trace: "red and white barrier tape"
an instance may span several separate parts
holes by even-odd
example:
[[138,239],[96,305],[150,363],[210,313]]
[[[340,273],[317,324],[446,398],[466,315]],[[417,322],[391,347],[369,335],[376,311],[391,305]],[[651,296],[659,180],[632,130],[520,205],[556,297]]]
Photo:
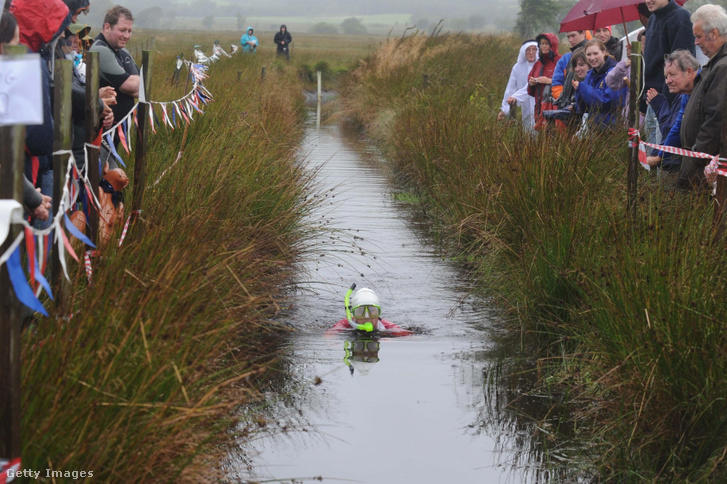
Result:
[[126,236],[130,223],[132,216],[139,214],[143,211],[140,210],[136,210],[131,212],[127,218],[117,247],[121,247],[122,244]]
[[632,145],[638,140],[639,146],[645,146],[669,153],[677,155],[711,160],[709,164],[705,167],[705,175],[712,173],[716,173],[723,176],[727,176],[727,159],[721,158],[719,154],[715,155],[693,151],[682,148],[664,145],[660,145],[646,142],[640,139],[640,134],[638,130],[631,128],[627,131]]
[[18,457],[9,461],[0,460],[0,484],[5,484],[13,481],[18,473],[20,469],[21,463],[21,458]]
[[84,255],[84,263],[87,277],[89,284],[92,282],[92,278],[93,272],[91,261],[91,257],[98,255],[98,251],[94,250],[87,250]]

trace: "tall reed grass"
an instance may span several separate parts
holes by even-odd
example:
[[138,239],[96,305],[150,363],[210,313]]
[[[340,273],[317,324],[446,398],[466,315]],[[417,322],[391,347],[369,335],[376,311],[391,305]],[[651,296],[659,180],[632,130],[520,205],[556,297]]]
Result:
[[523,336],[520,356],[533,359],[531,372],[538,377],[538,391],[546,390],[569,407],[568,431],[584,440],[579,450],[571,450],[569,458],[582,463],[602,479],[622,481],[653,480],[720,481],[727,477],[727,415],[724,411],[727,388],[725,274],[720,268],[727,260],[723,239],[714,240],[711,222],[712,207],[707,197],[662,191],[655,177],[642,172],[637,215],[633,222],[626,214],[626,161],[623,132],[599,134],[580,139],[552,134],[533,138],[514,125],[495,121],[502,94],[520,43],[513,38],[452,36],[390,40],[351,74],[344,93],[348,112],[385,146],[404,180],[413,187],[453,254],[468,262],[481,279],[483,287],[508,311],[510,333]]
[[[274,345],[288,329],[274,319],[302,234],[299,218],[307,209],[302,195],[308,183],[293,159],[300,138],[303,114],[300,84],[291,68],[269,73],[264,83],[260,79],[262,61],[254,56],[239,56],[212,65],[206,85],[216,98],[188,128],[188,140],[181,160],[153,187],[153,183],[178,155],[184,127],[172,131],[158,126],[158,134],[151,136],[147,155],[148,175],[143,210],[121,249],[110,243],[94,261],[93,283],[87,284],[81,266],[75,266],[71,315],[57,313],[39,321],[23,333],[23,465],[26,469],[93,470],[94,479],[106,482],[196,482],[222,480],[218,462],[229,437],[234,407],[257,397],[257,383],[274,363]],[[174,100],[192,85],[168,86],[176,52],[170,49],[155,56],[152,99]]]

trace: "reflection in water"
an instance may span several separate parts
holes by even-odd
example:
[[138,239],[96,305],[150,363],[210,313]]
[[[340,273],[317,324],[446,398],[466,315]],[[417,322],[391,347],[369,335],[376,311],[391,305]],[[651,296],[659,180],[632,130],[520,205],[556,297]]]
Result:
[[[436,245],[422,240],[423,235],[390,192],[386,163],[368,146],[368,157],[344,143],[338,126],[325,126],[318,131],[309,129],[304,145],[304,163],[317,172],[319,205],[309,216],[309,223],[322,225],[299,267],[300,279],[291,295],[286,319],[297,330],[281,350],[280,371],[261,406],[244,408],[259,427],[238,429],[242,448],[230,457],[228,465],[230,480],[305,480],[321,477],[330,482],[399,483],[541,482],[546,475],[539,470],[542,453],[531,441],[538,427],[514,416],[513,393],[501,393],[497,363],[491,357],[493,345],[486,335],[494,316],[486,301],[473,295],[471,284],[457,268],[444,261]],[[370,335],[324,334],[343,313],[342,295],[352,280],[377,289],[385,318],[406,328],[416,328],[415,335],[397,338],[380,338]]]
[[351,375],[354,375],[355,369],[354,362],[361,362],[367,364],[379,362],[379,354],[380,344],[377,337],[368,335],[354,335],[353,338],[344,340],[344,356],[343,360],[350,371]]

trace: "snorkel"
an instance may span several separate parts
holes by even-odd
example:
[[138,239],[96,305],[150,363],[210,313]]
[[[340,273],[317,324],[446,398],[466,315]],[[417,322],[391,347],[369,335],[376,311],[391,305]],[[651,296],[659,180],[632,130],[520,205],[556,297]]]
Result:
[[354,319],[351,311],[350,300],[351,295],[356,287],[356,283],[353,283],[346,293],[345,296],[344,301],[346,313],[346,317],[349,324],[353,329],[368,332],[373,332],[375,326],[370,322],[360,324],[356,323]]

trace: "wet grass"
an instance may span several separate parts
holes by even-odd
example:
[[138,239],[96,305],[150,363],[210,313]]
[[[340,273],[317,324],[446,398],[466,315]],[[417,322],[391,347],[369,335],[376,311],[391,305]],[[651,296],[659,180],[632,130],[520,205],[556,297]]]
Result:
[[[230,437],[234,407],[257,398],[257,384],[275,363],[273,348],[288,329],[273,318],[281,309],[278,299],[290,277],[290,265],[306,235],[298,221],[307,208],[302,196],[308,180],[293,161],[301,133],[303,115],[301,86],[293,68],[269,72],[265,82],[260,82],[261,58],[238,56],[213,65],[206,85],[216,98],[190,126],[183,157],[154,187],[150,186],[178,155],[184,129],[168,130],[158,126],[158,134],[151,136],[148,152],[148,183],[141,215],[121,249],[112,244],[94,262],[93,284],[86,284],[82,266],[74,265],[70,315],[56,311],[50,318],[40,320],[23,333],[23,468],[93,471],[94,479],[104,482],[198,482],[222,480],[223,474],[218,464]],[[153,100],[174,100],[192,86],[169,86],[176,50],[164,47],[164,39],[155,47]],[[169,44],[186,45],[185,37]]]
[[[498,124],[495,119],[509,71],[520,45],[515,39],[458,35],[389,41],[351,73],[344,91],[348,114],[384,145],[401,177],[422,200],[422,206],[456,257],[467,262],[487,290],[507,310],[509,330],[521,344],[520,357],[529,362],[539,392],[545,390],[568,409],[567,433],[584,439],[578,451],[570,449],[566,455],[604,479],[622,481],[654,480],[721,481],[727,475],[724,400],[727,390],[725,275],[719,268],[725,262],[724,239],[713,240],[711,203],[705,196],[677,194],[660,190],[654,177],[641,173],[638,212],[633,222],[626,216],[624,133],[606,133],[580,140],[552,134],[534,139],[511,124]],[[544,441],[558,440],[558,435],[540,435]]]

